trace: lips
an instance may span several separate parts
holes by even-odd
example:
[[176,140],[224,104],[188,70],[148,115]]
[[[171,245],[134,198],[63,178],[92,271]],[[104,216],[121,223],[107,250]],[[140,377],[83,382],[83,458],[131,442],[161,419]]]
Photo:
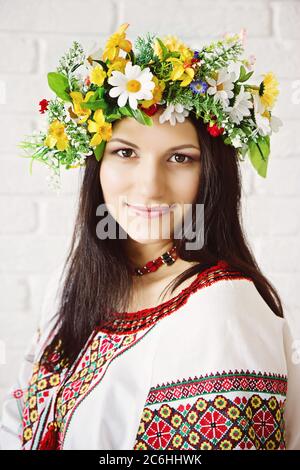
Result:
[[151,206],[148,208],[144,206],[140,206],[136,205],[126,204],[130,207],[140,212],[148,213],[151,212],[169,212],[169,211],[173,205],[167,207],[166,205],[164,206],[155,206],[151,207]]
[[173,205],[168,207],[164,206],[153,207],[145,208],[145,206],[138,206],[127,204],[126,204],[134,213],[143,217],[157,217],[164,214],[169,213],[171,208]]

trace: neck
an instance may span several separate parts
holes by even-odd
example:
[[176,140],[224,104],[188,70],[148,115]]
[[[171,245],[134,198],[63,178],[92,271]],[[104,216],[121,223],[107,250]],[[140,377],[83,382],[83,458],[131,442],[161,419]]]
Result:
[[[160,256],[164,253],[172,249],[174,243],[173,240],[159,241],[149,244],[144,244],[136,242],[135,240],[130,239],[126,241],[125,249],[128,257],[133,267],[142,267],[148,262],[155,259]],[[161,269],[165,267],[168,268],[168,266],[162,266],[158,269]]]

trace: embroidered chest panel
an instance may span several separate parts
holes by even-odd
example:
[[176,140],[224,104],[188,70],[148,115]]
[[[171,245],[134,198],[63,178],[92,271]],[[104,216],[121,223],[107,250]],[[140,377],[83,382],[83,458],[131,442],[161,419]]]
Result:
[[[56,422],[58,429],[58,441],[56,448],[61,449],[70,420],[74,411],[79,404],[102,379],[111,362],[142,339],[149,330],[138,333],[130,335],[108,335],[100,331],[96,331],[89,341],[84,353],[72,372],[61,367],[57,363],[57,371],[47,373],[43,366],[35,365],[31,381],[26,393],[23,414],[23,449],[32,449],[39,448],[42,438],[50,424]],[[56,352],[57,356],[52,358],[58,360],[60,352]],[[45,400],[51,393],[51,400]]]
[[286,400],[287,380],[286,375],[264,374],[258,372],[232,371],[196,377],[155,386],[149,392],[140,422],[134,446],[134,450],[151,450],[155,449],[175,450],[182,449],[191,450],[200,449],[204,450],[259,449],[285,449],[285,433],[283,416],[284,406]]
[[[24,449],[36,449],[43,448],[44,438],[48,439],[49,426],[55,430],[55,440],[47,443],[48,448],[62,449],[72,416],[78,405],[93,389],[102,379],[109,365],[114,359],[137,343],[150,331],[155,327],[159,320],[177,310],[186,303],[190,295],[197,290],[208,286],[220,280],[239,279],[248,279],[238,272],[233,270],[229,271],[227,263],[221,261],[216,265],[201,272],[191,285],[183,290],[181,294],[155,308],[142,310],[131,315],[126,315],[121,319],[111,321],[102,326],[100,332],[96,328],[79,355],[75,364],[69,369],[61,358],[60,344],[51,354],[52,372],[38,363],[34,365],[32,376],[24,397],[22,445]],[[138,439],[136,446],[147,445],[142,439]],[[142,426],[147,423],[140,422]]]

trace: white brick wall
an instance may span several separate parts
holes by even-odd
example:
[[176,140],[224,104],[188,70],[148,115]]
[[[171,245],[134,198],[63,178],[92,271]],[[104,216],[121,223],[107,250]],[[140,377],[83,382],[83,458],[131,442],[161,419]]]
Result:
[[78,190],[78,170],[67,172],[63,178],[63,192],[59,197],[49,190],[45,178],[48,172],[39,163],[33,164],[33,175],[29,174],[29,160],[19,158],[16,144],[28,133],[40,126],[38,103],[48,92],[46,73],[56,67],[58,59],[76,38],[88,50],[102,43],[123,22],[129,22],[128,37],[132,38],[147,31],[159,34],[176,34],[195,48],[225,32],[237,32],[243,27],[248,31],[247,52],[256,55],[256,74],[272,70],[279,76],[281,92],[276,112],[284,121],[284,127],[272,139],[272,151],[267,180],[260,178],[246,161],[242,169],[244,186],[243,218],[246,232],[262,269],[281,294],[287,316],[300,335],[300,302],[297,291],[300,283],[300,255],[299,244],[300,222],[300,58],[300,1],[254,0],[218,0],[211,2],[200,0],[149,0],[142,3],[138,0],[86,0],[0,0],[0,218],[0,317],[1,339],[5,347],[5,364],[0,364],[0,407],[4,391],[15,379],[24,350],[33,333],[50,273],[64,258],[70,239]]

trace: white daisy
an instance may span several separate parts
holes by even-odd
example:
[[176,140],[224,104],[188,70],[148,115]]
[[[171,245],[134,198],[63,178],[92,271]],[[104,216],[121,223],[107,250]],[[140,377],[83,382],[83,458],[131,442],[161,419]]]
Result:
[[263,136],[266,136],[271,134],[272,130],[271,131],[270,120],[266,117],[261,114],[264,112],[264,107],[261,103],[258,95],[254,94],[256,95],[253,95],[254,103],[254,113],[256,125],[259,134]]
[[251,100],[251,94],[250,92],[246,92],[244,91],[244,87],[242,86],[239,93],[235,98],[235,99],[234,103],[232,107],[228,107],[226,108],[226,112],[228,112],[231,120],[236,124],[238,124],[242,121],[245,116],[249,116],[250,114],[250,108],[253,108],[253,104]]
[[125,69],[125,73],[118,71],[113,71],[107,82],[114,87],[109,90],[109,95],[114,98],[118,96],[118,107],[124,107],[129,99],[129,104],[132,109],[137,109],[138,104],[136,100],[149,100],[153,98],[153,95],[151,91],[155,86],[155,84],[152,80],[153,75],[151,72],[149,67],[147,67],[142,70],[139,65],[133,65],[130,61],[126,63]]
[[172,125],[176,125],[176,121],[182,123],[189,114],[189,109],[184,107],[182,104],[178,103],[176,104],[169,104],[164,111],[159,117],[159,121],[162,125],[165,121],[170,121],[171,126]]
[[220,102],[224,108],[229,105],[229,99],[233,97],[234,95],[232,90],[234,86],[234,81],[236,77],[235,72],[229,72],[224,68],[218,71],[217,79],[215,79],[208,77],[206,80],[210,86],[206,92],[210,95],[214,95],[214,100]]

